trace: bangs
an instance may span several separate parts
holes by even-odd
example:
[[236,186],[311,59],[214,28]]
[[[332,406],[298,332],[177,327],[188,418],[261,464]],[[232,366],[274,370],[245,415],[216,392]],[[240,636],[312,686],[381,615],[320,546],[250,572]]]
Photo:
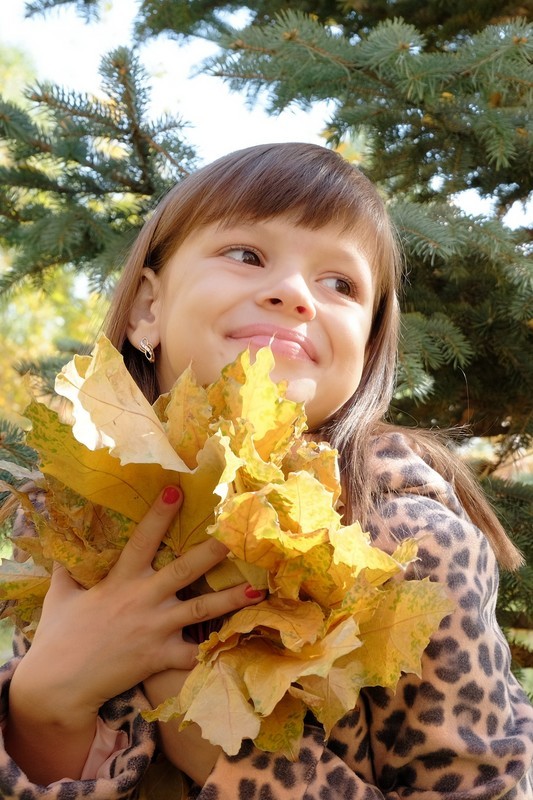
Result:
[[295,224],[310,228],[319,228],[332,222],[347,230],[360,227],[363,218],[374,215],[381,203],[373,186],[364,175],[335,152],[319,146],[287,143],[283,145],[268,145],[245,149],[213,163],[198,189],[195,225],[221,221],[230,225],[246,220],[250,222],[264,220],[280,215],[288,216]]

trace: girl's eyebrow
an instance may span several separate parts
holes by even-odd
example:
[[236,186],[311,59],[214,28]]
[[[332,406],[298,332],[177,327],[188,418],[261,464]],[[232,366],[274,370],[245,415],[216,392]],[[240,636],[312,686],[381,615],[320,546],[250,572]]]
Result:
[[[357,246],[357,237],[353,235],[354,247],[339,245],[333,238],[331,243],[315,251],[319,258],[322,252],[324,258],[333,262],[331,266],[353,270],[356,269],[358,280],[367,286],[369,290],[373,290],[373,272],[370,260],[366,254],[364,248]],[[217,233],[226,234],[231,237],[237,237],[233,244],[247,244],[241,238],[255,235],[271,235],[268,226],[269,220],[258,220],[226,223],[222,220],[218,223],[216,229]],[[306,227],[294,225],[296,227]]]
[[[332,236],[331,244],[324,247],[324,254],[338,261],[354,263],[358,266],[367,264],[371,275],[370,261],[363,247],[359,247],[357,243],[357,236],[354,234],[353,239],[354,247],[339,245]],[[215,232],[239,237],[257,234],[272,236],[267,224],[273,220],[259,220],[257,221],[243,221],[231,222],[219,221],[216,225]],[[303,226],[294,225],[295,229],[300,227],[306,230],[320,230],[320,228],[307,228]],[[320,249],[316,251],[320,255]],[[245,243],[241,241],[240,244]]]

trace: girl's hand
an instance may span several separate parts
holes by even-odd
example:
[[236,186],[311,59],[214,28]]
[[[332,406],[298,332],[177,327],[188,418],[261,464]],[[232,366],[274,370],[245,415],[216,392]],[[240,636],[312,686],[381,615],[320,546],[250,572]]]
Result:
[[[215,539],[209,539],[156,572],[151,565],[160,543],[181,503],[181,493],[174,487],[167,487],[135,529],[117,562],[105,578],[88,591],[79,586],[61,566],[55,569],[33,644],[15,672],[10,691],[9,739],[12,750],[21,751],[16,742],[24,739],[23,752],[29,753],[26,762],[35,765],[35,751],[48,750],[50,729],[66,732],[85,742],[81,749],[86,754],[92,738],[98,709],[107,700],[158,672],[169,669],[190,669],[194,664],[197,646],[183,640],[182,629],[199,621],[217,617],[262,599],[247,597],[245,585],[183,601],[176,599],[176,592],[190,584],[225,557],[227,549]],[[77,766],[80,770],[84,762],[78,752]],[[49,780],[65,777],[65,772]]]

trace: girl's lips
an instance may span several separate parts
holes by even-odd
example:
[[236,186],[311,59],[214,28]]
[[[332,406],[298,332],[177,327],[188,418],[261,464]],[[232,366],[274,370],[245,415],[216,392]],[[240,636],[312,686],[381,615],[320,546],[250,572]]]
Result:
[[308,338],[299,332],[290,329],[276,328],[264,325],[249,325],[231,332],[228,338],[246,341],[246,343],[257,347],[270,346],[274,354],[295,359],[305,359],[317,362],[317,355],[314,347]]

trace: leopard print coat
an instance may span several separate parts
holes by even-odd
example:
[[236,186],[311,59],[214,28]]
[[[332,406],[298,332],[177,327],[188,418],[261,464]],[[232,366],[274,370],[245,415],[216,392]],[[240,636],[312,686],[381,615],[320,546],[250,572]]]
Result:
[[[205,786],[191,788],[189,798],[199,800],[469,800],[533,800],[533,709],[510,671],[510,652],[494,616],[498,579],[495,558],[483,534],[467,518],[449,485],[409,447],[401,434],[389,434],[377,441],[374,464],[380,487],[370,528],[377,545],[390,551],[404,538],[415,536],[420,544],[416,576],[444,582],[456,603],[456,610],[444,619],[423,655],[422,676],[403,675],[395,693],[378,687],[362,690],[357,707],[336,725],[327,743],[316,726],[308,725],[297,762],[293,763],[275,754],[263,753],[246,741],[236,757],[220,756]],[[155,750],[155,730],[137,714],[148,703],[138,687],[106,704],[100,712],[109,727],[126,731],[129,745],[113,755],[109,778],[75,781],[66,779],[47,787],[32,785],[4,750],[0,750],[0,797],[21,800],[115,800],[137,797]],[[23,654],[19,653],[1,671],[1,715],[7,715],[10,676]],[[171,790],[167,800],[179,800]]]

